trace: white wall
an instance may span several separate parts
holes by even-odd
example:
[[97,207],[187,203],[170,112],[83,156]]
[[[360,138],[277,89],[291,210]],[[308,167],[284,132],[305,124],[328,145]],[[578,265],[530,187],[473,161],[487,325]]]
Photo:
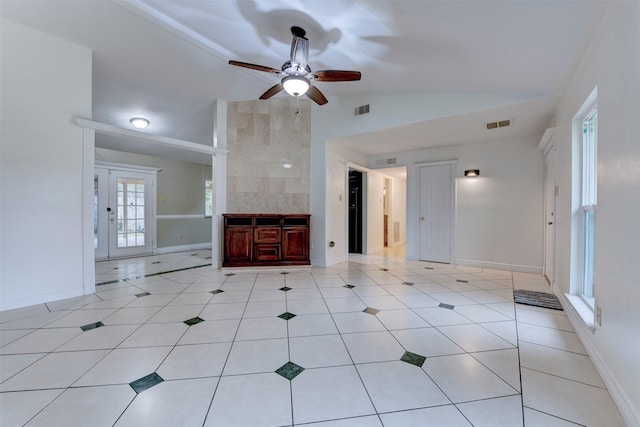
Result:
[[613,2],[597,33],[593,44],[566,90],[555,120],[557,125],[558,175],[556,269],[556,288],[561,293],[572,292],[572,283],[578,278],[569,269],[578,254],[571,249],[571,241],[577,241],[577,227],[572,228],[572,220],[577,219],[577,192],[571,192],[571,176],[578,171],[572,168],[572,151],[571,122],[580,107],[594,88],[598,89],[598,202],[596,218],[595,279],[596,304],[602,308],[602,327],[596,327],[594,334],[570,309],[570,318],[601,374],[628,425],[633,426],[640,425],[640,371],[638,364],[640,357],[640,285],[638,279],[640,225],[640,2]]
[[0,247],[0,309],[14,308],[83,294],[82,180],[83,130],[72,123],[73,116],[91,118],[91,67],[92,55],[89,49],[52,37],[6,20],[2,19],[0,40],[2,56],[1,66],[0,173]]
[[[425,150],[391,154],[368,159],[370,164],[376,164],[376,159],[390,156],[397,157],[397,165],[408,165],[407,190],[407,207],[406,256],[410,259],[418,259],[419,249],[418,233],[419,229],[418,219],[419,183],[418,164],[423,163],[457,160],[455,187],[455,238],[451,263],[530,272],[541,273],[543,260],[543,199],[544,161],[542,153],[537,149],[538,139],[523,139],[435,148]],[[480,178],[464,178],[463,174],[465,169],[480,169]]]
[[384,207],[383,205],[384,177],[381,173],[370,170],[366,173],[367,179],[367,206],[365,214],[367,219],[366,221],[367,227],[366,248],[362,248],[365,254],[372,254],[384,250]]
[[[389,227],[388,246],[400,246],[405,245],[406,241],[406,189],[406,179],[392,177],[391,180],[392,185],[390,213],[389,218]],[[399,222],[399,237],[398,241],[394,241],[393,223]]]

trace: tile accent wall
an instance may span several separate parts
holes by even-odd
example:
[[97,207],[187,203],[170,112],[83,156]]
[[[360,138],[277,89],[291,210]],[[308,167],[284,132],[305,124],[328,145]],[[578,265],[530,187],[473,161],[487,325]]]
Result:
[[[311,109],[309,100],[290,97],[280,97],[275,99],[232,102],[228,102],[228,147],[229,151],[227,169],[227,213],[277,213],[281,214],[310,213],[310,141]],[[282,166],[286,163],[290,163],[290,169]]]

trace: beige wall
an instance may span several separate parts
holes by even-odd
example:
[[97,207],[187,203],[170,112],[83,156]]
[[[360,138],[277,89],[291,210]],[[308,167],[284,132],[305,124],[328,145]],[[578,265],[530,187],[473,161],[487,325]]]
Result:
[[[227,213],[309,213],[310,187],[310,134],[311,114],[310,101],[306,99],[297,99],[289,96],[270,100],[228,102],[228,147],[229,151],[227,167]],[[288,169],[283,167],[286,161],[293,166]]]

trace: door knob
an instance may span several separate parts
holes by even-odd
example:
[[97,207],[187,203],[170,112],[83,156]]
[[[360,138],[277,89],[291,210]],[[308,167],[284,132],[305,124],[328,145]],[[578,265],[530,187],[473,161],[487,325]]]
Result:
[[425,217],[424,216],[420,216],[420,220],[423,221],[425,220]]
[[554,223],[550,221],[546,223],[548,224],[546,225],[551,225]]

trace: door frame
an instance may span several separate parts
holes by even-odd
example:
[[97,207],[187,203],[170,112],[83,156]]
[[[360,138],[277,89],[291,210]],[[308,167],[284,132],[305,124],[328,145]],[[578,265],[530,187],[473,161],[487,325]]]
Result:
[[368,236],[368,211],[367,207],[368,201],[368,173],[370,169],[351,163],[347,163],[345,168],[344,179],[344,187],[345,201],[344,205],[345,225],[345,259],[349,260],[349,195],[349,170],[354,170],[362,173],[362,254],[364,255],[368,253],[368,246],[367,242]]
[[[543,274],[553,289],[555,282],[555,268],[557,217],[556,213],[557,181],[557,163],[556,130],[556,126],[545,130],[538,147],[543,152],[545,170],[544,195],[543,230],[545,230],[544,235]],[[547,161],[548,157],[553,151],[555,165],[552,172],[553,188],[553,196],[552,194],[554,218],[552,224],[548,224],[549,220],[547,216],[549,209],[548,203],[549,199],[548,170]],[[553,261],[553,276],[549,278],[547,260],[549,257],[548,249],[553,253],[550,256]],[[548,227],[551,227],[551,242],[548,241]]]
[[455,241],[456,233],[455,213],[457,165],[458,160],[446,160],[448,161],[428,162],[424,162],[412,164],[407,167],[407,193],[406,224],[407,228],[406,233],[406,258],[412,260],[419,260],[420,256],[420,238],[419,234],[420,226],[420,199],[421,195],[420,172],[420,167],[450,165],[451,185],[451,204],[450,213],[451,217],[450,222],[451,229],[450,238],[450,263],[455,263],[456,257]]

